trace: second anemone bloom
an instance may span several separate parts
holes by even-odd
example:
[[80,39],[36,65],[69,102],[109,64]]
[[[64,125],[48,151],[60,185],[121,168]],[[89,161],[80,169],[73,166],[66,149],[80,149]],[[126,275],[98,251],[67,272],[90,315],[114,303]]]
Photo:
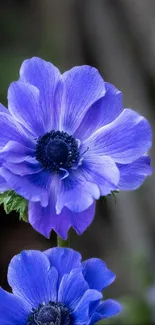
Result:
[[131,109],[122,109],[122,95],[114,86],[104,81],[97,70],[89,66],[83,66],[75,67],[61,75],[58,69],[50,63],[38,58],[34,58],[23,61],[20,71],[20,79],[10,85],[8,92],[8,110],[1,105],[0,110],[0,191],[12,189],[29,201],[29,221],[36,230],[48,237],[53,228],[62,238],[66,239],[68,230],[71,226],[80,234],[90,225],[95,213],[95,201],[101,196],[105,196],[116,190],[132,190],[138,188],[142,183],[147,175],[151,174],[150,161],[149,157],[145,155],[151,146],[151,129],[146,119]]
[[3,325],[93,325],[97,322],[118,314],[122,309],[120,304],[116,301],[112,299],[102,300],[103,296],[101,292],[115,280],[115,274],[107,268],[106,264],[97,258],[92,258],[81,262],[81,255],[77,252],[71,249],[55,247],[44,252],[32,250],[24,251],[13,257],[9,265],[8,272],[8,282],[12,290],[12,294],[4,290],[0,286],[0,324]]

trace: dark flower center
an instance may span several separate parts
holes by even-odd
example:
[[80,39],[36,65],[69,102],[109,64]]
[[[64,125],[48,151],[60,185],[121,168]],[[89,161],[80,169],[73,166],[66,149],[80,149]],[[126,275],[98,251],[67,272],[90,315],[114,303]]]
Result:
[[42,167],[52,172],[54,172],[59,173],[61,169],[62,168],[67,170],[77,163],[79,158],[79,154],[78,145],[76,141],[73,137],[62,131],[56,131],[52,130],[52,131],[47,133],[43,136],[38,138],[36,148],[36,159],[41,163]]
[[28,317],[27,324],[28,325],[71,325],[71,317],[67,308],[64,304],[60,303],[53,302],[49,302],[49,304],[41,304],[37,309],[33,310],[32,311]]

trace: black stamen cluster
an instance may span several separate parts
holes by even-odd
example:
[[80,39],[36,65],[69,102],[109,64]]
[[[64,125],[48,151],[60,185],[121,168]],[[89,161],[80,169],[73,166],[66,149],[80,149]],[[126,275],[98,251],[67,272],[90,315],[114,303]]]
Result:
[[50,172],[54,172],[58,173],[60,172],[60,168],[63,168],[67,170],[72,167],[72,165],[76,163],[78,161],[79,157],[79,153],[78,146],[76,140],[65,132],[61,131],[56,131],[52,130],[52,131],[47,133],[43,136],[38,138],[36,146],[36,159],[41,163],[42,167],[50,171]]
[[37,309],[32,309],[32,311],[28,317],[27,324],[28,325],[71,325],[71,317],[67,307],[62,303],[50,302],[47,304],[40,304]]

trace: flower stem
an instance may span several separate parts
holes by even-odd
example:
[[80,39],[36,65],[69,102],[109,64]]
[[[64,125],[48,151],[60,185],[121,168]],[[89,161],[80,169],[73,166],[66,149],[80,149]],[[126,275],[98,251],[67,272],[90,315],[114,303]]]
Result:
[[62,247],[70,247],[70,239],[68,234],[68,239],[67,240],[63,240],[60,236],[57,235],[57,246]]

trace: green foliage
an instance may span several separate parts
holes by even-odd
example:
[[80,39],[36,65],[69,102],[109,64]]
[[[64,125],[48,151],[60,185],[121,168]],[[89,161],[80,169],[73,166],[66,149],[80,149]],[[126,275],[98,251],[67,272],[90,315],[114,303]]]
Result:
[[9,190],[11,191],[5,191],[7,192],[0,193],[0,204],[3,204],[4,209],[7,215],[8,214],[12,212],[12,211],[16,211],[19,215],[19,219],[27,222],[27,213],[28,203],[25,199],[14,192],[15,191]]
[[104,201],[102,202],[106,202],[107,201],[107,197],[112,197],[114,200],[116,204],[117,195],[119,192],[119,190],[114,190],[116,191],[113,191],[109,194],[107,196],[103,196],[99,199],[102,200]]
[[121,302],[123,307],[122,311],[119,316],[120,318],[119,325],[130,325],[134,324],[139,325],[147,325],[151,324],[151,314],[149,306],[148,306],[143,297],[142,295],[141,297],[139,296],[135,297],[131,296],[125,296],[127,297],[122,297],[122,298]]
[[117,195],[119,192],[119,190],[115,190],[117,191],[112,191],[110,195],[114,198],[115,204],[116,202]]

